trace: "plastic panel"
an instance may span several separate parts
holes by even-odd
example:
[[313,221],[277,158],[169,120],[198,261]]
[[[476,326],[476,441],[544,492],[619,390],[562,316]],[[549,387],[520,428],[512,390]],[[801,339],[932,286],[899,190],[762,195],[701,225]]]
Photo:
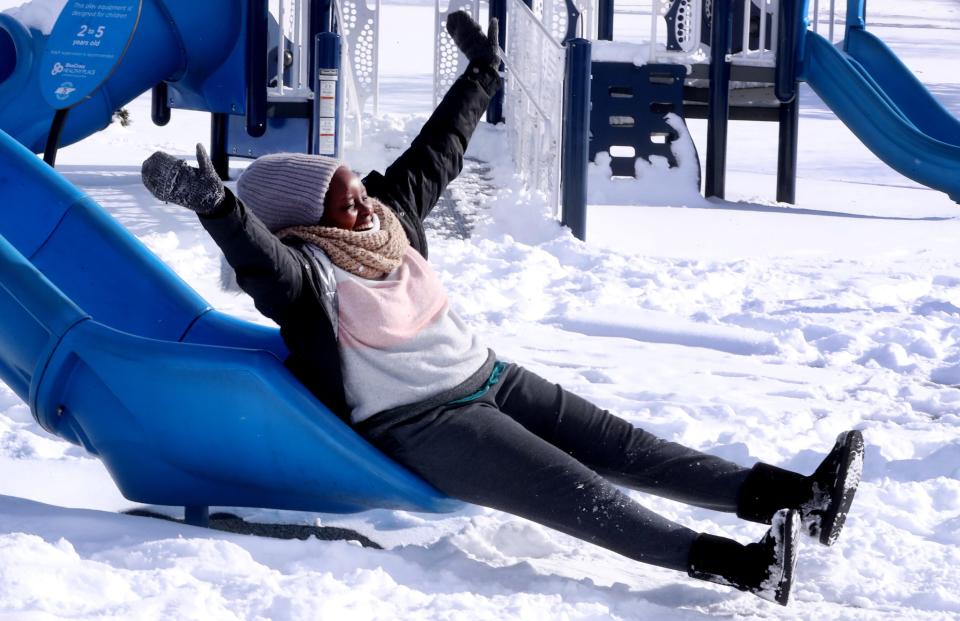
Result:
[[431,511],[453,511],[462,504],[447,498],[381,454],[314,399],[272,354],[259,351],[174,343],[139,338],[87,321],[70,331],[52,359],[38,392],[36,411],[46,425],[79,429],[83,443],[94,447],[127,499],[151,504],[253,506],[316,511],[349,512],[378,507]]
[[[677,133],[663,118],[669,111],[683,116],[683,86],[686,69],[681,65],[646,65],[639,67],[631,63],[593,62],[592,71],[589,158],[592,162],[598,152],[609,152],[612,146],[626,146],[635,148],[635,157],[611,157],[612,174],[616,176],[635,176],[635,163],[638,156],[648,160],[652,156],[665,157],[672,168],[677,165],[670,143],[677,138]],[[653,142],[650,136],[665,136],[665,142]]]
[[209,306],[173,272],[105,213],[90,199],[85,199],[70,210],[46,244],[32,259],[34,264],[66,294],[95,319],[114,328],[142,336],[178,340],[197,316]]

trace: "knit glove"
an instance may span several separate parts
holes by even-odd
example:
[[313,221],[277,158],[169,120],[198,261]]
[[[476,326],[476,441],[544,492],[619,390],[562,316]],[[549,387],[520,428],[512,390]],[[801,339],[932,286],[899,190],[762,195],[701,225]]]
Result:
[[224,185],[215,171],[206,150],[201,144],[197,144],[196,152],[199,169],[190,166],[185,162],[161,151],[156,152],[143,162],[141,172],[142,182],[157,199],[183,206],[201,215],[210,214],[220,205],[225,196]]
[[464,54],[470,62],[490,66],[495,70],[499,70],[500,62],[498,27],[498,18],[490,18],[488,33],[484,35],[479,25],[464,11],[456,11],[449,15],[446,22],[446,29],[458,47]]

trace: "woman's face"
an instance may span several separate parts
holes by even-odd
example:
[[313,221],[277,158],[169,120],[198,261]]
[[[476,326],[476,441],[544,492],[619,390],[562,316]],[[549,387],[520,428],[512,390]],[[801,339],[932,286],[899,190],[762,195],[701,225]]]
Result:
[[372,203],[359,177],[345,166],[341,166],[335,171],[324,199],[324,212],[319,225],[354,231],[365,231],[374,227],[374,218]]

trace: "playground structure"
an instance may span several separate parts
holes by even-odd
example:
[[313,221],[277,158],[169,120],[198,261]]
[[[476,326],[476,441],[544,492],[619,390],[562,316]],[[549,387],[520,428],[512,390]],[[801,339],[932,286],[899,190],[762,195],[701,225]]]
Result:
[[[779,202],[795,203],[799,128],[799,82],[806,82],[871,151],[897,171],[960,202],[960,180],[954,172],[960,163],[960,125],[883,42],[866,30],[866,0],[848,0],[844,10],[820,0],[651,0],[649,40],[623,60],[623,43],[613,44],[614,0],[578,3],[573,0],[490,0],[489,14],[500,18],[506,80],[505,107],[492,106],[488,121],[506,121],[509,144],[519,174],[531,188],[543,192],[561,220],[582,240],[586,234],[586,166],[601,152],[609,153],[612,176],[633,177],[637,160],[659,156],[676,166],[672,143],[681,137],[665,116],[707,119],[707,145],[702,190],[706,197],[724,198],[729,120],[779,123],[777,197]],[[476,13],[480,0],[464,0],[455,7]],[[434,90],[439,93],[451,77],[437,73]],[[445,17],[438,8],[437,24]],[[451,76],[463,66],[448,69]]]
[[[58,147],[105,128],[116,108],[153,88],[153,119],[162,125],[177,107],[211,112],[211,151],[222,175],[231,156],[253,157],[279,149],[336,154],[343,139],[346,99],[358,111],[366,99],[376,104],[376,8],[310,2],[213,0],[188,6],[178,0],[115,0],[103,4],[71,0],[49,35],[0,14],[0,326],[0,377],[26,402],[42,427],[100,456],[125,496],[137,502],[185,506],[191,523],[203,523],[208,505],[247,506],[338,512],[380,507],[442,512],[459,506],[380,454],[319,403],[281,365],[287,353],[277,331],[234,319],[213,309],[100,208],[33,153],[42,152],[52,165]],[[665,113],[708,118],[705,194],[723,197],[727,119],[777,120],[781,127],[778,198],[790,201],[796,186],[797,82],[805,80],[869,148],[896,169],[959,200],[960,127],[880,41],[866,31],[863,0],[848,1],[842,51],[819,34],[819,13],[809,30],[809,4],[801,0],[712,2],[712,10],[697,0],[654,1],[647,65],[605,60],[601,40],[613,38],[613,5],[538,4],[496,0],[488,11],[501,19],[507,86],[503,103],[492,106],[490,120],[505,120],[514,157],[531,188],[544,192],[579,238],[585,236],[586,166],[591,155],[617,147],[630,147],[634,154],[611,159],[615,174],[629,175],[636,159],[669,154],[675,131],[662,122]],[[443,49],[443,13],[437,8],[437,75],[462,69]],[[731,94],[731,82],[750,83],[753,100]],[[479,3],[450,6],[479,14]],[[830,38],[839,16],[829,15]],[[95,56],[72,48],[98,48]]]
[[[28,405],[42,427],[100,457],[125,497],[141,503],[184,506],[189,523],[205,524],[209,505],[266,507],[343,513],[384,506],[423,511],[448,511],[460,506],[383,456],[322,405],[282,366],[287,352],[278,332],[218,313],[102,209],[31,151],[44,152],[47,162],[54,163],[57,145],[75,141],[107,126],[115,109],[153,87],[154,117],[163,123],[173,106],[211,111],[214,150],[223,166],[232,140],[243,140],[243,156],[294,143],[322,153],[324,118],[336,122],[340,87],[338,17],[330,3],[311,2],[312,13],[293,12],[293,36],[270,24],[267,1],[187,3],[157,0],[106,3],[69,1],[49,36],[0,14],[0,47],[15,61],[0,72],[0,307],[0,376]],[[211,23],[224,24],[219,36],[205,36]]]

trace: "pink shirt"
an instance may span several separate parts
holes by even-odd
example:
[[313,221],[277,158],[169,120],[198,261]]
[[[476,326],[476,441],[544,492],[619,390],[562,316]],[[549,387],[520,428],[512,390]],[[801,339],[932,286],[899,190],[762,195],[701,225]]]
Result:
[[408,248],[399,267],[382,280],[366,280],[334,267],[337,286],[339,332],[338,337],[346,397],[354,424],[380,411],[422,401],[463,383],[483,365],[488,355],[487,349],[481,346],[449,305],[445,290],[429,263],[415,250]]

